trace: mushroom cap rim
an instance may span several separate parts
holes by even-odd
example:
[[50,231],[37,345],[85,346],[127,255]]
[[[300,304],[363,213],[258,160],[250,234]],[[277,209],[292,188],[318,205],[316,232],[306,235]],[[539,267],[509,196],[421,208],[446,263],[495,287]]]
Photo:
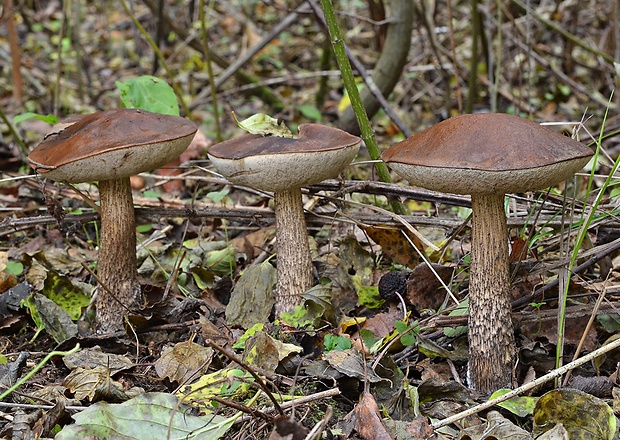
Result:
[[[77,183],[85,181],[106,180],[120,178],[157,168],[171,160],[187,148],[197,130],[194,123],[182,117],[149,112],[145,110],[120,108],[88,114],[71,116],[60,122],[29,155],[27,159],[31,167],[50,179]],[[105,136],[112,129],[109,145],[105,145]],[[128,136],[118,135],[125,130],[129,131]],[[67,125],[62,122],[70,121]]]

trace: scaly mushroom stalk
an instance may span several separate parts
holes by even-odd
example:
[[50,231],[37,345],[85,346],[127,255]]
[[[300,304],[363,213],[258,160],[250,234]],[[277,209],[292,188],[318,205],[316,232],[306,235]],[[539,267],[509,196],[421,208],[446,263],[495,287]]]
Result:
[[29,164],[42,175],[53,180],[74,183],[90,181],[99,181],[101,221],[101,231],[98,267],[99,277],[104,287],[100,288],[97,303],[97,332],[102,333],[124,331],[123,318],[129,311],[137,309],[140,305],[140,296],[135,253],[136,241],[134,211],[129,176],[155,169],[178,157],[189,145],[197,129],[192,122],[180,117],[153,113],[137,109],[114,109],[106,111],[70,117],[58,124],[28,156]]
[[533,122],[516,116],[501,114],[476,114],[459,116],[445,120],[387,149],[381,156],[389,166],[412,184],[435,190],[472,196],[472,259],[470,268],[469,305],[469,354],[468,377],[469,385],[481,392],[490,392],[512,384],[516,348],[511,318],[508,254],[508,232],[503,204],[505,194],[535,190],[554,185],[570,177],[587,163],[592,154],[590,149],[576,141],[549,130]]
[[512,383],[512,372],[515,361],[515,342],[511,315],[508,240],[508,232],[504,204],[504,195],[472,195],[472,236],[469,297],[469,341],[470,345],[468,371],[468,383],[473,389],[490,390],[500,387],[510,387]]
[[137,310],[140,304],[139,296],[140,290],[136,265],[136,234],[133,201],[129,178],[114,179],[99,182],[101,227],[99,252],[98,273],[99,280],[103,286],[99,287],[96,307],[98,332],[103,333],[111,333],[124,330],[123,317],[126,313],[117,313],[122,308],[125,312]]
[[211,146],[208,153],[209,158],[218,171],[233,183],[274,193],[276,227],[278,280],[276,288],[275,309],[276,315],[289,311],[301,302],[301,294],[313,285],[313,270],[303,210],[301,188],[338,175],[357,154],[361,140],[357,137],[338,129],[317,124],[300,124],[298,138],[254,135],[246,135]]
[[304,216],[302,195],[300,188],[274,192],[275,224],[276,230],[277,268],[278,274],[276,295],[277,299],[275,313],[278,315],[293,308],[302,302],[301,295],[312,286],[314,281],[311,255],[308,241],[306,224]]

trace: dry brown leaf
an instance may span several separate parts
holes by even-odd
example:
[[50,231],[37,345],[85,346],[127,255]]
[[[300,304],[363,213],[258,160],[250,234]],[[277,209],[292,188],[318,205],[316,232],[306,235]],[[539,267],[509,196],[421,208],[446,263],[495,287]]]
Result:
[[[446,290],[426,263],[423,263],[414,268],[410,274],[407,281],[407,297],[409,301],[416,309],[419,312],[426,309],[433,310],[438,310],[443,303],[447,294]],[[455,268],[432,263],[432,267],[441,278],[446,285],[449,285]]]
[[183,383],[193,377],[197,378],[207,370],[213,355],[213,349],[209,347],[204,347],[191,341],[184,341],[168,347],[164,348],[160,357],[154,364],[155,370],[160,378],[168,377],[172,381],[179,383]]
[[101,400],[112,401],[122,401],[128,398],[124,391],[121,384],[111,379],[109,369],[103,366],[99,366],[91,369],[86,369],[79,367],[73,370],[64,380],[62,384],[73,393],[75,398],[79,400],[86,400],[93,402]]
[[275,427],[269,436],[269,440],[304,440],[308,432],[307,429],[293,419],[286,416],[281,416],[274,420]]
[[[378,313],[375,315],[366,319],[365,320],[362,326],[363,329],[370,330],[377,338],[381,338],[392,332],[396,321],[403,319],[403,312],[394,305],[390,305],[388,311],[383,313]],[[351,337],[354,343],[354,346],[361,352],[368,353],[369,347],[362,347],[363,342],[361,337],[359,336],[359,332],[355,332]]]
[[373,396],[370,393],[366,392],[362,395],[362,400],[355,405],[355,414],[357,417],[356,423],[354,428],[363,439],[368,440],[392,440],[391,436],[386,429],[379,415],[379,409]]
[[200,314],[198,321],[198,328],[200,336],[205,340],[209,340],[215,343],[220,346],[225,346],[231,342],[231,338],[224,333],[203,314]]
[[232,243],[237,254],[245,254],[247,262],[250,262],[263,251],[275,233],[275,227],[271,227],[263,228],[235,238],[230,241]]
[[[362,228],[374,242],[378,244],[381,248],[383,255],[393,262],[412,268],[418,265],[420,261],[419,255],[413,248],[411,244],[403,234],[402,230],[397,228],[386,226],[379,226],[375,227],[367,226]],[[422,249],[419,239],[411,233],[407,232],[408,236],[418,249]]]
[[247,340],[245,345],[244,354],[242,359],[247,364],[255,366],[267,371],[275,371],[279,362],[279,355],[275,340],[264,332],[258,331],[256,334]]

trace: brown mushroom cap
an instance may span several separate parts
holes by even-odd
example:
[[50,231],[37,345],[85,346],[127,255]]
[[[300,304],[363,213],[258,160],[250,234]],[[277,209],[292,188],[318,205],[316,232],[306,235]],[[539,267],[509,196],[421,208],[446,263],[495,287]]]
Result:
[[118,179],[158,168],[176,158],[185,150],[192,140],[197,128],[192,122],[182,117],[152,113],[137,109],[114,109],[81,116],[68,118],[68,123],[56,127],[28,156],[31,167],[50,179],[76,183],[90,181]]
[[383,151],[382,158],[392,169],[415,185],[438,191],[461,194],[503,194],[529,191],[548,187],[567,179],[584,166],[592,155],[592,150],[575,140],[552,131],[524,118],[503,114],[468,114],[447,119]]
[[234,183],[266,191],[278,191],[310,185],[335,176],[339,173],[351,162],[358,152],[361,139],[339,129],[317,124],[301,124],[299,128],[298,138],[287,138],[272,136],[246,135],[217,144],[209,148],[208,157],[222,175]]

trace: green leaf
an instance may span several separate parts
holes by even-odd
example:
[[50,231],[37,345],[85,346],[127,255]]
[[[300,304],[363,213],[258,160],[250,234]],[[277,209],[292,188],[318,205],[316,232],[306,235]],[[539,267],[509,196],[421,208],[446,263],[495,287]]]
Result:
[[262,331],[264,327],[264,323],[257,323],[245,331],[243,335],[239,339],[232,347],[236,349],[245,349],[245,343],[250,337],[254,336],[257,332]]
[[105,402],[99,402],[72,416],[76,423],[67,426],[56,436],[56,440],[69,440],[87,438],[105,438],[119,440],[140,440],[145,438],[158,439],[179,439],[195,440],[208,438],[216,440],[224,436],[241,413],[229,418],[211,414],[204,416],[195,416],[183,405],[179,406],[178,399],[173,395],[166,393],[145,393],[121,404],[109,404]]
[[77,321],[81,315],[82,309],[88,305],[91,298],[74,285],[68,277],[59,275],[56,271],[50,271],[45,279],[44,286],[41,293],[51,300],[64,310],[70,317],[72,321]]
[[315,106],[311,104],[303,104],[299,106],[299,110],[303,116],[309,119],[317,122],[321,120],[322,118],[322,114],[320,110]]
[[191,273],[192,276],[196,285],[199,289],[204,290],[212,287],[214,282],[214,273],[210,270],[200,266],[192,268]]
[[210,402],[213,397],[244,397],[252,388],[248,382],[253,382],[253,378],[249,373],[237,368],[227,367],[208,374],[203,375],[190,385],[183,386],[177,395],[185,401],[198,403],[204,409],[208,411],[215,402]]
[[7,261],[6,264],[4,271],[7,274],[17,276],[15,277],[22,275],[23,271],[24,271],[24,267],[22,263],[18,261]]
[[230,245],[220,250],[214,250],[207,253],[203,266],[207,267],[217,275],[229,275],[234,270],[236,262],[235,257],[236,256],[235,252],[234,245],[230,244]]
[[137,108],[156,113],[179,116],[179,110],[177,98],[171,86],[161,79],[148,75],[144,75],[125,82],[117,81],[116,84],[121,93],[121,99],[123,107],[128,108]]
[[136,227],[136,231],[139,233],[145,233],[149,232],[154,229],[153,228],[152,224],[148,223],[150,224],[137,225]]
[[[456,309],[450,312],[449,316],[464,316],[468,314],[469,308],[469,299],[465,299],[458,305]],[[460,326],[452,328],[444,328],[443,333],[448,337],[455,338],[464,334],[467,332],[467,326]]]
[[538,437],[542,434],[558,424],[562,424],[566,430],[571,440],[592,439],[602,439],[613,440],[616,430],[616,418],[611,408],[602,400],[579,390],[567,388],[563,388],[547,392],[539,398],[533,412],[534,419],[533,432],[534,437]]
[[384,304],[385,300],[381,298],[377,286],[366,286],[362,285],[361,278],[359,275],[352,276],[353,282],[357,292],[359,304],[366,307],[370,309],[375,309],[380,307]]
[[16,115],[13,119],[13,123],[16,124],[29,119],[35,119],[40,120],[47,123],[51,125],[58,123],[58,118],[54,115],[50,114],[46,115],[43,115],[31,112],[27,112],[19,115]]
[[220,202],[227,196],[229,192],[229,188],[223,188],[222,190],[206,193],[205,198],[210,200],[214,203],[216,203]]
[[352,345],[350,339],[340,335],[334,335],[329,333],[324,336],[324,348],[326,353],[333,350],[339,351],[343,351],[352,348]]
[[417,329],[413,329],[406,333],[405,333],[410,326],[407,322],[401,321],[395,321],[395,328],[401,335],[400,341],[403,345],[408,346],[415,345],[417,341],[417,333],[418,333]]
[[377,338],[375,334],[370,330],[365,328],[361,328],[359,332],[361,338],[364,344],[368,349],[371,354],[376,353],[382,345],[383,338]]
[[[525,417],[532,415],[538,399],[537,397],[521,396],[517,396],[497,404],[499,406],[507,410],[520,417]],[[492,400],[505,394],[511,391],[510,389],[501,389],[494,392],[488,399]]]
[[620,330],[620,318],[617,314],[613,313],[614,314],[607,314],[597,315],[597,320],[600,325],[604,328],[606,332],[613,334]]
[[236,117],[233,111],[233,117],[240,128],[250,133],[265,136],[271,135],[279,137],[291,138],[294,136],[285,124],[265,114],[261,113],[256,114],[240,122]]
[[45,325],[39,313],[36,301],[35,302],[34,295],[36,294],[31,294],[26,298],[21,301],[20,306],[27,309],[31,317],[37,328],[36,334],[32,337],[31,341],[34,341],[38,335],[45,327]]
[[160,197],[160,193],[156,192],[158,191],[149,190],[145,190],[142,195],[145,197],[150,198],[157,199]]
[[294,307],[291,311],[280,314],[278,319],[284,322],[291,327],[302,328],[307,332],[312,331],[319,323],[321,318],[329,308],[334,308],[331,304],[331,292],[332,288],[331,284],[319,284],[305,291],[302,295],[303,303]]

